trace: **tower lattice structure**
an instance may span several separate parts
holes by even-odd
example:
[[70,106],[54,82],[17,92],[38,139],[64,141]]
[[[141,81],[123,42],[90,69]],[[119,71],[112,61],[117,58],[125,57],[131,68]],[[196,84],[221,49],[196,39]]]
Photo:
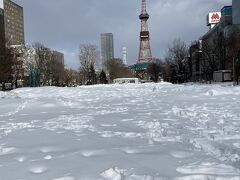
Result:
[[141,13],[139,17],[140,21],[141,19],[141,24],[140,41],[140,47],[139,52],[138,63],[151,62],[152,60],[152,56],[150,42],[150,34],[148,28],[148,22],[147,22],[150,16],[149,15],[147,12],[146,7],[146,0],[142,0],[142,8]]

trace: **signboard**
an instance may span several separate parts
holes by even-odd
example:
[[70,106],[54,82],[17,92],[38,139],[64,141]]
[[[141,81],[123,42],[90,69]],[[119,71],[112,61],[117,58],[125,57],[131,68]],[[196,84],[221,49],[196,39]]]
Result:
[[3,9],[4,9],[3,0],[0,0],[0,8]]
[[220,22],[221,16],[221,12],[212,12],[214,13],[209,13],[207,17],[207,25],[209,26],[213,24],[218,24]]

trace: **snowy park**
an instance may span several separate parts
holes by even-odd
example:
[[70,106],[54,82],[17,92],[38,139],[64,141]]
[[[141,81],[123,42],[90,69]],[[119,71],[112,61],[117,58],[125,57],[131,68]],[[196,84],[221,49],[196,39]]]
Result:
[[106,85],[86,86],[71,88],[44,87],[40,88],[22,88],[7,92],[0,92],[0,180],[159,180],[240,180],[240,87],[233,87],[228,84],[208,85],[199,85],[195,84],[177,85],[167,83],[149,84]]

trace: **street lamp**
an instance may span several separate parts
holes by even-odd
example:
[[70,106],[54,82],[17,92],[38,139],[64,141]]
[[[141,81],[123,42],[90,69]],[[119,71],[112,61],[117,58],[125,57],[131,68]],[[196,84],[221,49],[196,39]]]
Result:
[[233,56],[233,86],[236,86],[236,81],[235,78],[236,80],[235,73],[235,58]]

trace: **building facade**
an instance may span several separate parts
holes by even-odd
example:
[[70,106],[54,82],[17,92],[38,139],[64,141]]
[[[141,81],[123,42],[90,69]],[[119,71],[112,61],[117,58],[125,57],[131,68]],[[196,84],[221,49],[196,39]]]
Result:
[[240,1],[238,0],[234,0],[232,1],[233,5],[232,3],[233,7],[233,24],[235,24],[236,26],[236,24],[240,25]]
[[18,48],[15,47],[20,47],[25,46],[24,35],[24,27],[23,8],[17,4],[10,0],[0,0],[0,68],[1,74],[0,81],[6,81],[10,82],[16,80],[16,78],[21,78],[23,77],[22,68],[19,67],[22,66],[22,61],[20,61],[18,55],[17,57],[18,51],[17,53]]
[[240,42],[240,27],[239,29],[240,19],[239,15],[240,13],[240,4],[239,0],[233,0],[232,6],[224,6],[221,10],[221,18],[219,23],[209,30],[206,34],[201,37],[199,41],[195,43],[191,46],[189,51],[191,64],[192,74],[192,80],[196,81],[200,80],[204,80],[225,81],[231,81],[232,79],[231,74],[233,71],[234,64],[233,61],[240,52],[239,46]]
[[0,61],[3,59],[5,50],[5,35],[4,20],[4,13],[3,8],[0,7]]
[[25,44],[24,35],[24,24],[23,7],[20,6],[12,1],[8,0],[0,0],[1,1],[2,1],[4,13],[4,22],[5,40],[7,44],[7,46],[14,45],[21,45]]
[[101,52],[102,66],[104,70],[105,68],[105,62],[114,58],[114,43],[113,34],[111,33],[104,33],[102,34],[101,35]]

